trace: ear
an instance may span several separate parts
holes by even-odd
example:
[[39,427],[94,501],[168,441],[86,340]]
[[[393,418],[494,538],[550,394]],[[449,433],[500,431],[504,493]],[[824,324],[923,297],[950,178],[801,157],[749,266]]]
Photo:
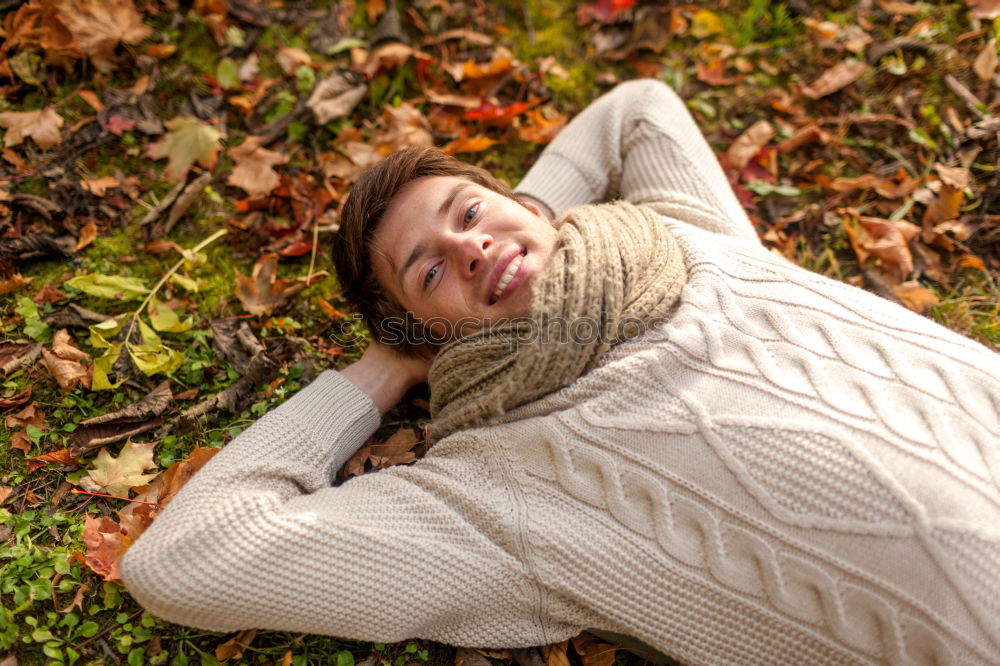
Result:
[[517,196],[521,204],[535,215],[550,222],[555,218],[547,205],[543,202],[529,195],[519,194]]

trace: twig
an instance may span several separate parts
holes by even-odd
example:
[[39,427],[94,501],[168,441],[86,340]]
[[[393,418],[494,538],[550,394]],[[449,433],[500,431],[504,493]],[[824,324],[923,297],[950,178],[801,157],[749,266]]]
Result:
[[87,495],[91,496],[116,499],[128,502],[144,504],[154,506],[159,506],[160,503],[143,501],[135,499],[124,498],[112,495],[89,492],[76,489],[70,490],[70,493],[78,495]]
[[982,110],[985,105],[962,83],[951,74],[945,74],[943,78],[947,86],[959,97],[965,102],[969,109],[982,118],[986,118],[990,115]]
[[89,638],[73,646],[75,650],[79,651],[83,647],[92,642],[101,639],[113,629],[117,626],[123,625],[131,621],[142,614],[143,610],[140,609],[127,618],[124,622],[112,624]]

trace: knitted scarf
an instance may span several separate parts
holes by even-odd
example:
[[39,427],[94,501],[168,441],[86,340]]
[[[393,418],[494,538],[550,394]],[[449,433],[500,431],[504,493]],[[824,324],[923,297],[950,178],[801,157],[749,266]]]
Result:
[[429,371],[432,421],[428,429],[433,442],[459,430],[503,422],[505,413],[566,386],[596,366],[611,346],[637,336],[670,314],[688,277],[680,248],[662,220],[651,210],[624,202],[573,207],[555,222],[559,237],[551,263],[533,285],[532,315],[485,329],[449,342],[439,351]]

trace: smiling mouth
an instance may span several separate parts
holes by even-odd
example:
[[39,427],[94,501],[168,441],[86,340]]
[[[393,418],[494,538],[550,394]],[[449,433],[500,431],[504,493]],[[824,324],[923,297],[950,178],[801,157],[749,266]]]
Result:
[[489,304],[492,305],[499,301],[517,273],[527,253],[527,249],[523,249],[520,253],[514,256],[508,264],[501,275],[491,295]]

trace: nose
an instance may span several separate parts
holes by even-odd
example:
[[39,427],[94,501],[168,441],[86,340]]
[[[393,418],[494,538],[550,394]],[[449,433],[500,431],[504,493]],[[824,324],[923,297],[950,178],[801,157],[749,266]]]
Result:
[[487,250],[493,243],[492,237],[488,234],[478,233],[480,234],[456,234],[453,249],[458,267],[463,276],[472,277],[481,265],[482,260],[485,259]]

